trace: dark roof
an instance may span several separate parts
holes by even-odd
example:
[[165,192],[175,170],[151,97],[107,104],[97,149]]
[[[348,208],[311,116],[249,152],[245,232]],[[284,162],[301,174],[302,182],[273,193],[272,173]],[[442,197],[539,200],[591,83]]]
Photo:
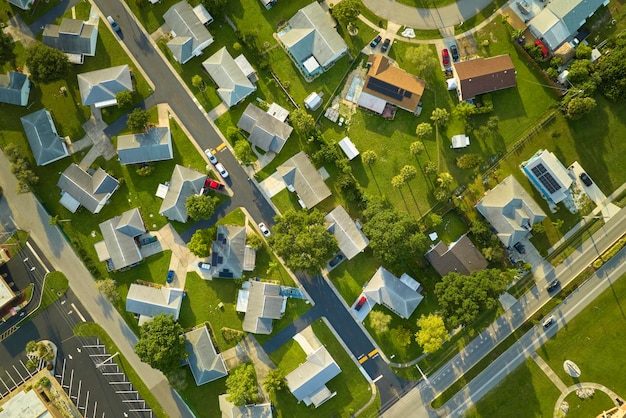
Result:
[[465,233],[459,239],[448,246],[441,241],[426,253],[426,258],[440,275],[444,276],[451,272],[456,272],[463,275],[469,275],[471,272],[481,270],[487,267],[488,263],[484,257],[471,241]]
[[221,354],[217,354],[206,325],[191,331],[185,333],[186,350],[189,354],[187,360],[197,385],[201,385],[228,375],[228,371]]
[[76,54],[95,55],[97,33],[97,27],[80,20],[64,18],[60,25],[49,24],[45,26],[42,37],[42,42],[46,45],[60,50],[66,53]]
[[246,108],[237,125],[241,129],[249,134],[248,141],[264,151],[280,152],[293,130],[291,126],[277,119],[250,102]]
[[26,75],[18,72],[9,72],[6,74],[0,74],[0,102],[17,105],[24,106],[28,105],[28,98],[30,90],[30,84]]
[[245,227],[233,225],[218,225],[217,230],[217,238],[212,244],[212,271],[214,277],[229,278],[241,278],[243,274],[246,254],[246,231]]
[[143,133],[124,135],[118,136],[117,143],[117,150],[119,159],[121,164],[132,164],[173,159],[173,154],[171,136],[169,127],[154,127]]
[[70,195],[83,206],[94,214],[103,203],[103,201],[119,187],[119,182],[114,178],[106,173],[102,168],[98,168],[93,175],[88,173],[73,162],[61,175],[57,183],[59,188]]
[[458,88],[461,100],[472,99],[478,95],[516,86],[516,72],[512,61],[509,55],[505,54],[496,57],[484,58],[481,57],[467,61],[458,62],[453,64],[454,69],[458,80]]
[[50,112],[45,109],[42,109],[21,118],[21,121],[36,162],[40,166],[46,165],[69,155],[65,142],[58,134],[51,116]]

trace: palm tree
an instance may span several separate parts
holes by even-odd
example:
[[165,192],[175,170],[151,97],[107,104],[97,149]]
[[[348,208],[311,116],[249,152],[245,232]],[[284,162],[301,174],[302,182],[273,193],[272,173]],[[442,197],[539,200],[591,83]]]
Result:
[[401,169],[400,174],[400,176],[405,180],[403,181],[407,182],[415,178],[417,174],[417,170],[414,166],[410,165],[406,165]]
[[55,216],[50,216],[49,221],[49,225],[54,226],[61,222],[71,222],[71,219],[59,219],[59,216],[57,215],[53,215]]
[[443,172],[441,173],[440,173],[437,179],[437,182],[441,188],[448,189],[450,185],[451,185],[453,181],[453,177],[447,172]]
[[401,190],[402,186],[403,188],[405,184],[405,178],[401,175],[395,175],[391,180],[391,184],[393,188],[397,190]]

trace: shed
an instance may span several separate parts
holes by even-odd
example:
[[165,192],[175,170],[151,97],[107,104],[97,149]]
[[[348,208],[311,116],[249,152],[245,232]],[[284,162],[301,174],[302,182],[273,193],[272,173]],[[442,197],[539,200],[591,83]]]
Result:
[[462,148],[469,146],[470,142],[469,137],[463,134],[458,134],[460,135],[455,135],[451,138],[451,142],[452,142],[451,148],[455,149]]
[[309,110],[314,111],[318,109],[321,106],[322,102],[322,98],[318,93],[314,92],[305,98],[304,103],[305,108]]
[[272,103],[269,108],[267,112],[269,114],[275,118],[282,122],[285,122],[289,116],[289,111],[286,109],[275,103]]
[[208,11],[203,4],[200,4],[193,8],[193,11],[202,24],[206,26],[207,25],[213,22],[214,20],[212,16]]
[[345,154],[349,160],[351,160],[358,156],[360,154],[358,150],[354,144],[349,138],[350,137],[345,137],[338,143],[340,147]]

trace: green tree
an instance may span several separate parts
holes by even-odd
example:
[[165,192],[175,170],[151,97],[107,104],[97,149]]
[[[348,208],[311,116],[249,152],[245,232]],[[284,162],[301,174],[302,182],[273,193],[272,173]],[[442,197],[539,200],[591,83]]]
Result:
[[376,153],[372,150],[365,150],[361,155],[362,160],[365,165],[371,166],[377,161],[378,157]]
[[438,59],[428,45],[424,44],[407,48],[404,59],[414,65],[419,75],[429,81],[432,82],[439,67]]
[[558,78],[559,74],[558,70],[552,67],[549,67],[546,71],[547,74],[549,78],[553,79],[553,80]]
[[241,139],[236,142],[234,146],[234,152],[237,159],[244,165],[249,165],[252,163],[254,154],[251,147],[250,143],[246,140]]
[[256,403],[258,399],[258,387],[254,367],[248,363],[231,370],[226,382],[226,391],[228,395],[227,400],[237,406],[241,406],[252,403]]
[[585,82],[589,79],[591,64],[588,60],[574,60],[568,69],[567,80],[575,85]]
[[436,126],[440,127],[445,126],[449,122],[450,116],[450,115],[446,109],[441,108],[437,108],[435,109],[434,109],[431,115],[431,119],[435,124]]
[[121,300],[120,295],[117,288],[116,283],[113,279],[109,278],[104,278],[106,279],[96,280],[95,283],[96,289],[107,299],[113,304],[117,303]]
[[313,272],[319,271],[338,250],[337,240],[327,229],[325,225],[324,214],[315,209],[310,212],[305,210],[297,211],[291,209],[276,218],[276,224],[269,240],[277,254],[285,260],[285,264],[293,271],[302,270]]
[[128,116],[127,121],[127,125],[129,129],[136,133],[143,132],[145,131],[149,120],[149,114],[146,110],[139,108],[135,108]]
[[500,260],[504,257],[504,250],[501,246],[498,241],[487,247],[483,248],[482,252],[485,258],[490,261],[494,262]]
[[218,200],[216,197],[205,195],[192,195],[187,198],[186,203],[186,208],[188,216],[195,220],[209,219],[213,214]]
[[412,340],[412,333],[410,329],[404,326],[400,326],[402,327],[396,328],[396,338],[395,340],[398,345],[402,347],[406,347],[411,344]]
[[202,2],[209,12],[215,17],[220,16],[224,13],[228,0],[202,0]]
[[433,212],[431,212],[424,218],[425,224],[427,228],[435,228],[442,224],[443,222],[443,218],[439,215]]
[[285,388],[286,386],[285,374],[282,369],[278,368],[277,369],[273,369],[268,372],[264,381],[263,384],[264,389],[271,395]]
[[263,246],[263,241],[259,235],[255,234],[251,234],[247,236],[246,241],[246,245],[256,250],[260,250]]
[[626,96],[626,77],[623,75],[626,74],[626,37],[619,36],[614,39],[614,44],[610,53],[603,56],[601,60],[597,61],[594,67],[596,74],[600,79],[599,85],[602,93],[611,101],[622,101]]
[[203,91],[203,88],[204,82],[201,76],[197,74],[192,77],[192,85],[197,88],[201,91]]
[[406,184],[406,182],[405,178],[401,175],[395,175],[391,180],[391,184],[393,188],[397,190],[401,190]]
[[35,81],[44,83],[48,83],[60,79],[70,71],[71,65],[66,54],[57,49],[49,47],[40,43],[38,43],[33,46],[26,49],[26,65],[30,73],[31,78]]
[[211,228],[207,229],[200,229],[195,232],[192,236],[187,246],[190,251],[194,254],[199,257],[208,257],[211,251],[212,242],[216,237],[216,232],[215,228]]
[[592,52],[592,48],[584,43],[580,43],[576,49],[576,59],[584,59],[588,60],[591,59]]
[[353,24],[357,22],[360,11],[360,3],[356,0],[343,0],[337,4],[332,7],[332,15],[340,22],[345,25]]
[[125,90],[116,94],[116,99],[118,107],[122,109],[131,107],[133,103],[133,95],[131,91],[129,91]]
[[5,63],[15,61],[14,47],[14,43],[12,37],[8,34],[0,30],[0,65],[4,65]]
[[369,323],[371,327],[375,332],[379,334],[386,333],[389,329],[389,325],[392,319],[390,315],[380,311],[372,310],[368,316]]
[[290,120],[294,128],[300,135],[304,136],[308,136],[315,128],[315,121],[313,117],[304,109],[297,109],[292,111],[290,115]]
[[438,184],[441,188],[446,189],[450,189],[448,188],[452,185],[453,179],[453,178],[450,173],[446,172],[442,172],[438,174],[437,182]]
[[558,230],[561,230],[564,224],[564,223],[563,219],[560,218],[553,222],[553,226]]
[[466,122],[476,111],[476,106],[465,101],[463,101],[456,105],[453,111],[453,114]]
[[441,316],[434,314],[430,314],[427,316],[422,315],[417,321],[417,326],[419,327],[419,331],[415,334],[416,340],[422,348],[424,353],[432,353],[440,349],[444,342],[448,337],[448,333],[445,327],[443,318]]
[[406,165],[404,166],[403,166],[400,172],[400,175],[404,180],[406,182],[410,181],[416,177],[418,172],[417,171],[416,167],[415,167],[411,165]]
[[497,116],[491,116],[488,120],[486,125],[490,130],[495,131],[498,129],[499,121],[499,117]]
[[483,161],[480,154],[465,154],[458,158],[457,159],[457,167],[464,169],[468,169],[475,168],[481,165]]
[[585,115],[589,113],[596,107],[596,102],[594,98],[588,97],[575,97],[568,102],[567,109],[567,117],[571,119],[578,119]]
[[56,215],[52,216],[52,214],[49,218],[49,225],[53,226],[57,225],[62,222],[71,222],[71,219],[59,219],[59,215]]
[[428,161],[424,166],[424,173],[427,175],[432,175],[436,173],[437,173],[437,167],[435,163],[431,161]]
[[135,352],[142,361],[159,370],[168,376],[177,371],[180,367],[180,361],[188,356],[186,349],[182,326],[169,315],[159,314],[150,321],[141,326],[139,338],[134,348]]
[[433,129],[431,124],[426,122],[421,122],[423,123],[418,124],[416,128],[416,137],[422,141],[433,135]]
[[534,225],[533,224],[532,230],[534,233],[541,234],[545,233],[545,227],[543,223],[541,222]]

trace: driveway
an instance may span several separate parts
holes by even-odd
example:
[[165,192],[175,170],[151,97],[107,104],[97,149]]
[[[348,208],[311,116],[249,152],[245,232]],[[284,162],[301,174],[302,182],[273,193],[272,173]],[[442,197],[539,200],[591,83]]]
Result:
[[574,174],[574,181],[578,189],[583,191],[589,198],[592,201],[599,207],[604,218],[609,218],[617,213],[621,209],[616,205],[607,201],[607,197],[594,181],[589,187],[585,185],[580,178],[580,174],[586,171],[584,169],[576,160],[568,169]]

